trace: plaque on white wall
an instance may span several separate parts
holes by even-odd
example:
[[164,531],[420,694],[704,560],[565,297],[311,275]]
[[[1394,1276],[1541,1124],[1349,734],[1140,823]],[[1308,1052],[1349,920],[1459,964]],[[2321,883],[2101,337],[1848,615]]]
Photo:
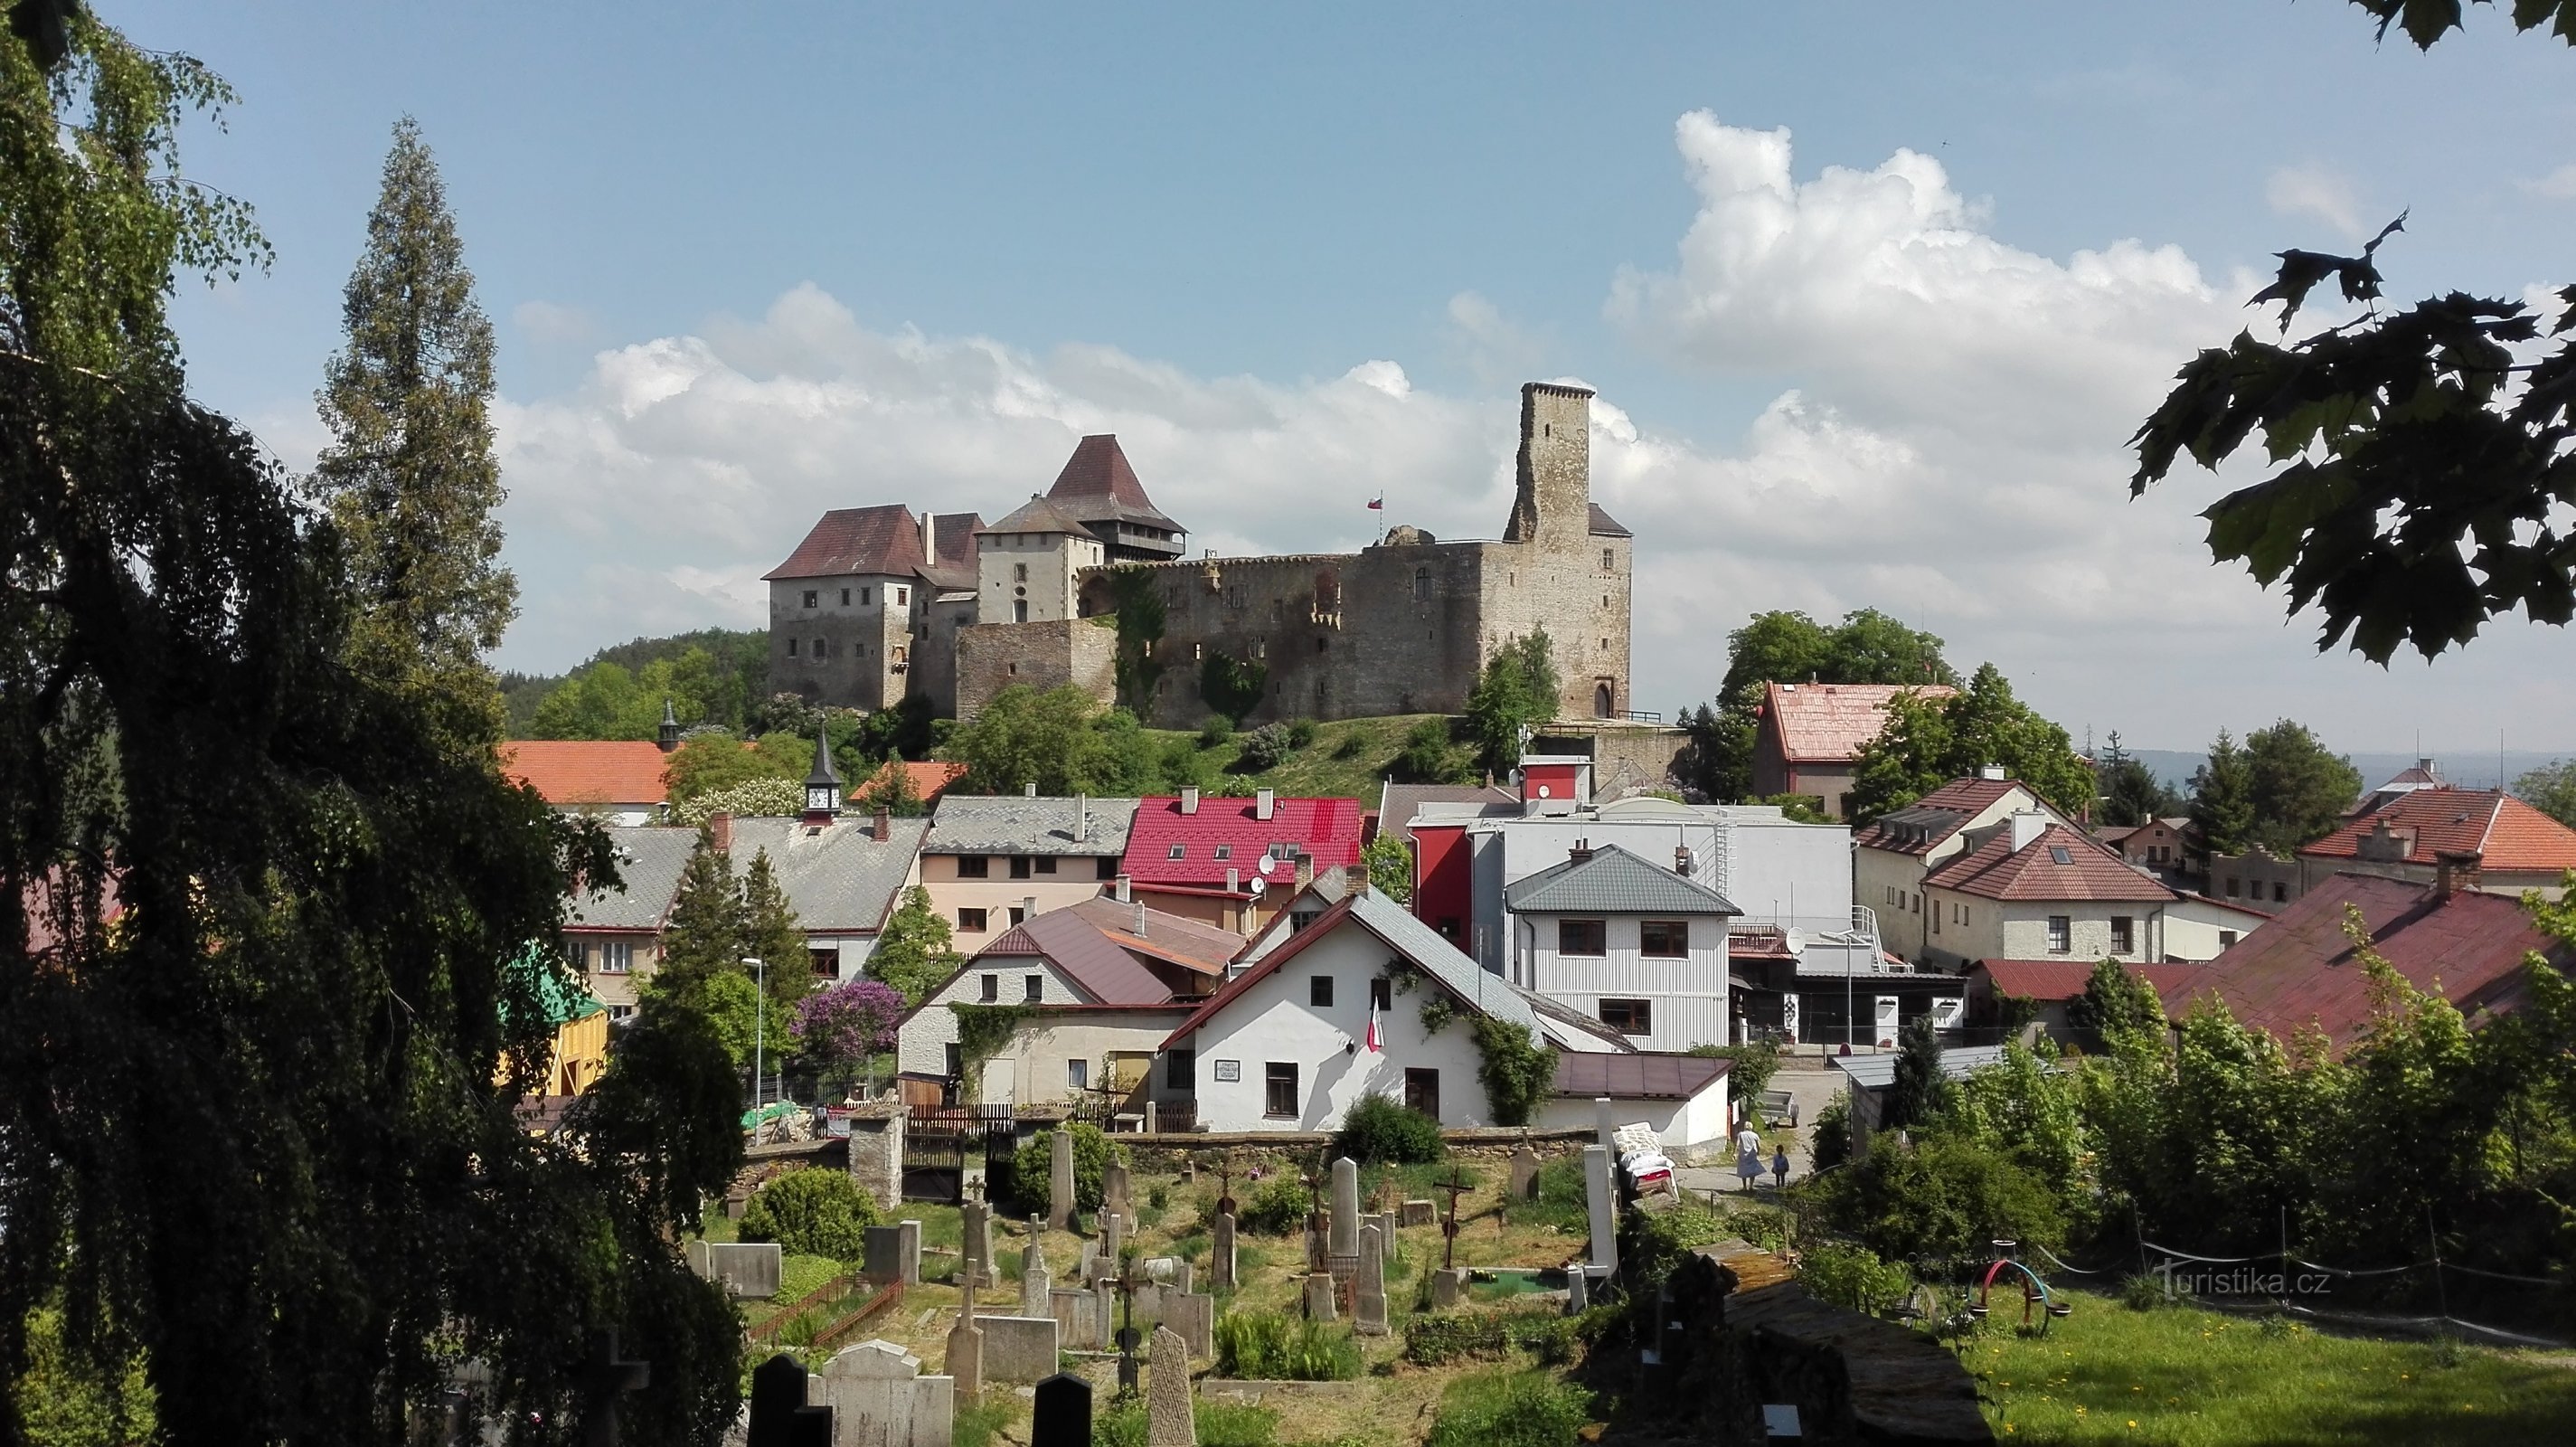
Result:
[[1238,1082],[1240,1078],[1240,1062],[1235,1060],[1217,1060],[1213,1062],[1214,1079],[1219,1082]]

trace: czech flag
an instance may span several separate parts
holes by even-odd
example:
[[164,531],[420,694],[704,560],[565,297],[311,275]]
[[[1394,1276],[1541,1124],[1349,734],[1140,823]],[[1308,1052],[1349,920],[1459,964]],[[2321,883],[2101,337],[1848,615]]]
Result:
[[1365,1045],[1369,1053],[1382,1053],[1382,1042],[1380,1030],[1378,1009],[1372,1000]]
[[1382,494],[1365,505],[1370,510],[1383,510],[1384,503]]

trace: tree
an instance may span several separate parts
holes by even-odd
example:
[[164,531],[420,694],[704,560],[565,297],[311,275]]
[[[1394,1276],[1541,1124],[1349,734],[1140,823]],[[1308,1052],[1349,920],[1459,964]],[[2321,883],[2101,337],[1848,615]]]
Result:
[[2078,1029],[2095,1031],[2106,1037],[2119,1033],[2159,1032],[2165,1028],[2166,1018],[2160,998],[2154,988],[2115,959],[2106,958],[2096,963],[2082,994],[2070,1001],[2067,1008],[2068,1023]]
[[2328,753],[2305,726],[2286,719],[2248,736],[2244,750],[2254,816],[2252,841],[2283,857],[2333,831],[2356,800],[2363,784],[2359,773],[2346,758]]
[[2576,760],[2561,760],[2525,773],[2512,782],[2511,793],[2563,824],[2576,829]]
[[968,768],[964,783],[972,790],[994,794],[1017,794],[1033,784],[1041,794],[1064,797],[1083,791],[1102,764],[1100,734],[1091,726],[1098,708],[1080,688],[1066,685],[1042,692],[1024,685],[1012,685],[997,692],[973,721],[960,726],[950,737],[941,755]]
[[2242,854],[2252,840],[2256,822],[2250,761],[2223,728],[2210,748],[2206,761],[2194,772],[2188,813],[2203,856]]
[[741,937],[736,959],[755,958],[765,962],[766,990],[774,1008],[790,1009],[808,994],[812,978],[805,938],[765,848],[759,849],[742,879],[740,898]]
[[1848,613],[1839,626],[1828,627],[1797,611],[1760,612],[1729,636],[1729,666],[1713,703],[1685,713],[1679,721],[1693,736],[1691,769],[1695,785],[1711,799],[1740,800],[1750,796],[1752,758],[1760,711],[1768,683],[1811,681],[1838,684],[1958,684],[1958,676],[1942,656],[1943,640],[1872,609]]
[[908,1007],[917,1006],[961,968],[964,960],[953,949],[950,925],[933,906],[927,890],[915,885],[905,892],[902,902],[885,924],[865,967],[870,975],[901,992]]
[[2101,823],[2116,827],[2130,827],[2184,814],[2185,800],[2142,763],[2122,749],[2118,732],[2109,735],[2108,745],[2097,770]]
[[1382,833],[1363,849],[1361,859],[1368,871],[1370,886],[1396,903],[1409,906],[1414,892],[1414,859],[1411,851],[1402,839],[1391,833]]
[[806,997],[798,1003],[789,1028],[807,1057],[828,1070],[860,1063],[894,1046],[896,1024],[907,1006],[903,994],[879,980],[861,978],[845,981]]
[[702,829],[696,846],[684,867],[659,945],[659,964],[654,978],[667,989],[684,990],[720,972],[738,972],[746,938],[741,898],[728,852],[717,847],[711,834]]
[[[2525,303],[2452,292],[2390,314],[2379,310],[2383,284],[2375,253],[2404,223],[2401,215],[2355,256],[2287,249],[2274,281],[2251,300],[2281,303],[2281,337],[2315,288],[2331,279],[2345,301],[2366,305],[2364,317],[2282,344],[2241,332],[2226,349],[2205,349],[2182,368],[2176,387],[2131,439],[2140,457],[2131,496],[2164,478],[2182,453],[2213,470],[2258,433],[2275,472],[2208,507],[2210,551],[2220,561],[2241,561],[2264,586],[2286,579],[2291,614],[2315,605],[2323,615],[2320,651],[2343,643],[2383,664],[2403,644],[2429,657],[2471,640],[2488,620],[2520,606],[2530,619],[2564,625],[2576,612],[2576,543],[2563,518],[2576,496],[2576,335],[2576,285],[2558,290],[2557,349],[2526,363],[2514,351],[2541,342],[2545,313]],[[2459,0],[2354,0],[2424,50],[2463,23]],[[2545,27],[2576,45],[2576,21],[2562,0],[2516,0],[2510,13],[2518,31]]]
[[682,804],[753,781],[782,781],[797,785],[798,805],[801,809],[801,783],[812,767],[812,734],[769,733],[749,746],[729,734],[704,734],[688,739],[670,755],[665,770],[673,803]]
[[1861,751],[1848,804],[1855,820],[1863,822],[1910,803],[1951,780],[1971,776],[1988,765],[2000,765],[2039,798],[2074,819],[2088,815],[2094,792],[2094,773],[2075,752],[2066,731],[2020,702],[1999,670],[1990,663],[1981,665],[1961,692],[1939,699],[1908,692],[1891,699],[1882,733]]
[[1942,1070],[1940,1044],[1931,1016],[1925,1015],[1906,1023],[1901,1031],[1893,1082],[1881,1119],[1882,1126],[1889,1129],[1928,1126],[1941,1118],[1954,1098],[1955,1087]]
[[1394,763],[1395,772],[1406,781],[1424,783],[1453,783],[1467,781],[1473,769],[1473,760],[1469,754],[1451,741],[1450,724],[1446,718],[1421,719],[1407,731],[1402,748]]
[[854,794],[850,802],[860,812],[871,813],[882,808],[894,817],[919,817],[930,813],[929,805],[923,798],[903,760],[897,755],[889,754]]
[[516,580],[496,562],[502,535],[494,514],[503,497],[487,407],[493,388],[491,327],[478,306],[436,163],[408,115],[396,124],[378,202],[368,218],[368,244],[344,292],[345,349],[331,359],[316,403],[335,440],[318,458],[312,483],[346,542],[346,566],[363,610],[351,628],[352,663],[415,688],[434,688],[485,732],[500,725],[497,685],[481,662],[515,614]]
[[1467,702],[1466,715],[1485,767],[1499,774],[1517,764],[1531,728],[1556,717],[1562,683],[1552,659],[1552,643],[1543,626],[1528,635],[1507,638],[1488,662]]
[[[737,1412],[740,1328],[719,1292],[689,1272],[676,1244],[740,1160],[734,1104],[699,1092],[711,1054],[703,1020],[670,1015],[647,1079],[619,1059],[553,1139],[531,1134],[518,1115],[553,1041],[542,998],[573,983],[528,945],[559,936],[572,884],[615,885],[615,860],[596,824],[555,814],[497,770],[497,716],[371,650],[466,615],[397,607],[362,586],[341,533],[232,421],[193,403],[164,307],[179,274],[234,275],[266,254],[245,208],[184,179],[178,127],[232,94],[196,60],[136,48],[83,7],[66,7],[67,57],[49,74],[12,26],[0,39],[0,635],[0,1059],[0,1382],[16,1388],[37,1349],[70,1381],[117,1382],[140,1361],[167,1447],[254,1442],[396,1444],[470,1354],[493,1416],[576,1430],[586,1410],[576,1378],[588,1329],[615,1326],[652,1352],[652,1384],[621,1403],[628,1443],[710,1441]],[[28,1435],[26,1399],[0,1389],[0,1441]],[[40,1309],[59,1309],[60,1332],[31,1343]]]

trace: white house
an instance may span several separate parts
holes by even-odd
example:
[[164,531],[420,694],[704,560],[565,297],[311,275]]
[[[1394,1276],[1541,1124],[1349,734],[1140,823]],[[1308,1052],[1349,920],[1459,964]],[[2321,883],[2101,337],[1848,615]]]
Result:
[[1597,848],[1579,839],[1556,864],[1513,882],[1505,891],[1508,913],[1507,980],[1587,1013],[1618,1033],[1637,1049],[1670,1052],[1730,1041],[1728,921],[1739,912],[1725,897],[1673,869],[1650,862],[1616,845]]
[[2071,828],[2073,824],[2023,784],[2008,779],[2000,767],[1990,767],[1975,777],[1954,780],[1904,808],[1892,811],[1859,830],[1853,838],[1852,873],[1857,904],[1875,911],[1884,948],[1906,962],[1974,958],[1951,937],[1939,912],[1926,913],[1925,878],[1990,836],[1986,832],[2015,815],[2030,815]]

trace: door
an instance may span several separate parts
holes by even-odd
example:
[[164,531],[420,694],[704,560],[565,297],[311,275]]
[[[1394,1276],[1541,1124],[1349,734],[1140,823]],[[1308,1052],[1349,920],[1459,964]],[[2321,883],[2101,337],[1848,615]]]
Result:
[[1405,1072],[1405,1104],[1408,1109],[1421,1113],[1435,1120],[1440,1119],[1439,1075],[1436,1069],[1407,1068]]

